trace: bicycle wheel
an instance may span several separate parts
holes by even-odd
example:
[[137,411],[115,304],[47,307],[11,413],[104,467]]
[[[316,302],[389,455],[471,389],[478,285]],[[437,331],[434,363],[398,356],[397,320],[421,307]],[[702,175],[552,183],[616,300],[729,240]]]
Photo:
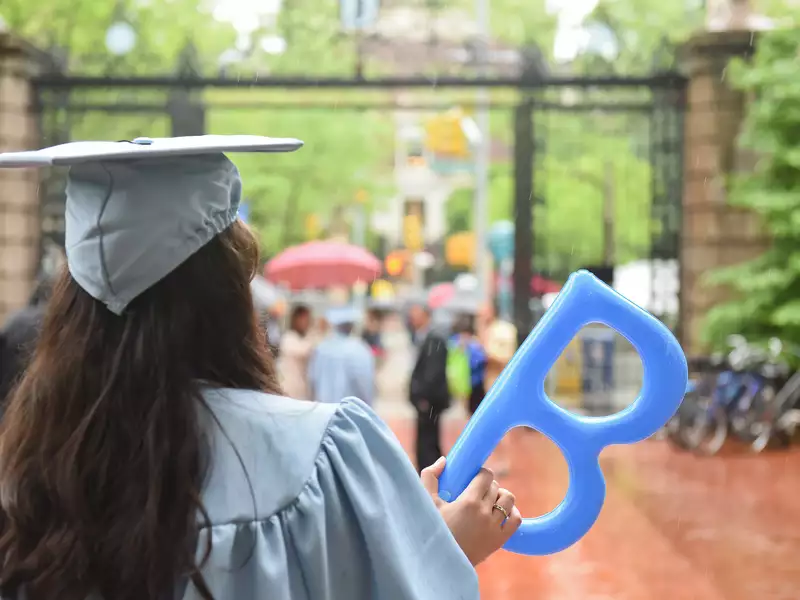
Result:
[[696,413],[700,410],[705,410],[698,407],[699,402],[697,394],[691,393],[686,395],[683,401],[676,412],[664,427],[665,436],[673,445],[682,450],[689,450],[689,445],[685,436],[688,426],[695,418]]
[[724,407],[714,404],[709,400],[702,410],[698,410],[692,422],[687,424],[683,434],[688,447],[693,451],[699,454],[709,456],[717,454],[723,447],[728,435],[728,419]]
[[751,450],[756,453],[762,452],[769,447],[786,448],[790,446],[793,440],[797,425],[800,421],[800,411],[796,410],[790,410],[781,417],[776,420],[770,419],[765,419],[756,424],[758,434],[751,444]]
[[677,413],[667,424],[664,429],[665,431],[665,436],[673,445],[682,450],[687,450],[688,446],[683,435],[680,418]]
[[785,433],[787,445],[791,445],[792,443],[797,441],[800,433],[800,408],[791,408],[784,413],[778,421],[778,425],[782,433]]
[[770,443],[773,439],[773,428],[771,424],[765,422],[759,424],[761,427],[760,431],[753,441],[750,445],[751,450],[756,453],[761,453],[770,446]]
[[730,428],[739,440],[748,445],[753,444],[764,431],[765,425],[770,419],[769,415],[772,411],[777,391],[772,385],[765,385],[752,399],[745,402],[746,398],[740,399],[737,403],[737,407],[729,417]]

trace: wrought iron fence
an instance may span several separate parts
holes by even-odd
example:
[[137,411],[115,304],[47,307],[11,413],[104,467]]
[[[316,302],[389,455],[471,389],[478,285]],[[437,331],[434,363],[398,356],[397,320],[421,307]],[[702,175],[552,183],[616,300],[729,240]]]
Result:
[[[631,260],[679,260],[683,150],[683,121],[686,81],[673,71],[642,77],[551,77],[532,65],[516,77],[471,78],[457,77],[411,77],[368,79],[281,77],[243,79],[231,77],[204,78],[183,64],[172,77],[85,77],[50,72],[35,79],[43,144],[61,143],[89,135],[128,140],[139,135],[188,135],[223,132],[226,114],[251,112],[350,110],[376,114],[397,111],[431,111],[457,105],[469,108],[475,104],[475,88],[489,88],[494,119],[507,122],[492,135],[509,149],[507,189],[493,192],[491,202],[507,202],[516,225],[515,279],[515,321],[522,337],[534,323],[529,304],[531,279],[534,271],[561,280],[577,266],[618,265]],[[42,244],[63,244],[63,174],[45,171],[41,186]],[[572,234],[572,225],[586,219],[597,223],[587,238]]]

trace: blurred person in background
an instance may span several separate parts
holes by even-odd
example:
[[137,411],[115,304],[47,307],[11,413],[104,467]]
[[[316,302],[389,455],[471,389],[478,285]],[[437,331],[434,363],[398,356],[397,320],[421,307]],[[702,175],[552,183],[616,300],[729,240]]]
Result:
[[279,301],[272,305],[267,311],[265,329],[267,342],[276,357],[279,355],[283,329],[282,324],[283,318],[285,314],[286,307],[284,301]]
[[384,350],[382,342],[381,329],[381,322],[380,313],[375,310],[369,310],[366,314],[362,338],[370,348],[377,362],[382,360],[384,355]]
[[[491,307],[485,307],[480,316],[481,321],[482,341],[487,357],[485,379],[486,391],[490,391],[496,380],[511,360],[517,349],[517,329],[513,324],[497,318]],[[497,446],[488,464],[498,476],[506,475],[510,468],[508,441],[506,435]]]
[[413,332],[413,341],[416,353],[409,384],[409,399],[417,413],[416,458],[418,471],[433,464],[442,454],[441,445],[440,416],[450,405],[451,401],[446,372],[448,348],[446,337],[431,327],[431,310],[426,306],[418,303],[410,308],[409,319]]
[[375,359],[369,346],[361,338],[351,335],[358,319],[357,310],[349,308],[337,308],[329,311],[326,317],[331,326],[331,331],[313,352],[308,369],[310,396],[314,401],[326,403],[338,402],[347,397],[357,397],[369,405],[373,404],[376,390],[375,373]]
[[470,415],[474,414],[486,394],[485,379],[488,359],[480,340],[476,334],[473,319],[467,315],[461,315],[456,320],[454,326],[454,334],[451,341],[459,345],[466,351],[469,361],[471,390],[467,407]]
[[477,333],[486,351],[488,360],[486,372],[486,390],[490,389],[500,374],[510,361],[517,349],[517,328],[511,323],[497,318],[492,308],[488,306],[482,310],[479,319]]
[[321,338],[328,335],[331,330],[331,326],[324,314],[317,318],[316,325],[316,331],[317,335]]
[[0,431],[0,596],[31,600],[154,600],[160,598],[204,600],[310,599],[478,600],[480,592],[474,567],[503,545],[522,523],[512,493],[499,487],[488,470],[481,470],[460,497],[448,504],[437,497],[437,480],[446,465],[443,458],[418,477],[393,433],[369,407],[356,399],[314,406],[281,396],[275,365],[257,321],[249,283],[259,266],[257,238],[237,216],[243,185],[236,166],[217,149],[275,151],[272,138],[217,136],[213,151],[205,138],[154,139],[133,152],[126,141],[59,145],[58,156],[68,167],[65,230],[72,251],[53,291],[32,361],[12,395]]
[[52,290],[52,277],[41,276],[37,282],[33,292],[26,307],[10,315],[0,332],[0,417],[4,410],[6,398],[11,391],[15,383],[20,379],[26,368],[36,345],[46,309]]
[[304,400],[309,400],[308,373],[309,360],[319,339],[310,332],[312,322],[310,308],[304,305],[298,305],[293,308],[290,318],[289,329],[281,336],[278,355],[278,369],[284,394],[292,398]]

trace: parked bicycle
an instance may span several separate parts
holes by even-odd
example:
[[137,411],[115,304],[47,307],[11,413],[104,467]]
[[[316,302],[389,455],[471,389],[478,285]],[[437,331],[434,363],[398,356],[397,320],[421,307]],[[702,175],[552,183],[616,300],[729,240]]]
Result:
[[722,355],[714,355],[710,357],[696,358],[689,362],[692,371],[701,373],[700,377],[692,379],[688,383],[685,397],[679,409],[666,426],[668,439],[679,448],[697,450],[703,440],[712,439],[711,449],[721,448],[728,431],[724,427],[725,419],[720,418],[719,409],[722,399],[732,395],[732,383],[729,376],[730,372],[726,357]]
[[690,383],[682,406],[667,426],[667,437],[679,447],[712,456],[720,451],[732,432],[738,440],[759,452],[771,444],[788,444],[800,422],[800,411],[796,411],[800,392],[800,374],[792,374],[782,357],[784,345],[778,340],[772,340],[767,350],[753,347],[741,336],[733,336],[729,339],[730,351],[726,356],[712,356],[699,370],[704,374]]
[[766,390],[763,394],[768,399],[762,404],[761,411],[757,416],[752,427],[755,436],[751,444],[752,451],[760,452],[771,446],[788,446],[794,439],[800,427],[800,372],[796,372],[781,386]]
[[693,379],[688,382],[684,399],[678,410],[668,422],[663,429],[663,433],[657,437],[665,437],[680,449],[689,449],[689,444],[685,438],[686,429],[689,423],[694,421],[697,417],[697,413],[699,410],[699,398],[702,397],[701,388],[703,384],[708,378],[704,380]]

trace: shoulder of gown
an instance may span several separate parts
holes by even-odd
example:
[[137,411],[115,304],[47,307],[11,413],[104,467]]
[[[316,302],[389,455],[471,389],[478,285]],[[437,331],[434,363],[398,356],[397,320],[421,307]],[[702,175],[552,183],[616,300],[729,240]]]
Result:
[[[212,552],[202,572],[216,599],[270,598],[292,600],[471,600],[479,598],[477,575],[450,533],[402,448],[386,424],[363,402],[350,398],[336,404],[314,404],[251,392],[216,390],[205,395],[217,423],[215,427],[213,465],[203,497],[212,525],[202,533],[212,537]],[[199,598],[190,584],[183,598]],[[202,555],[204,545],[202,539],[197,551]]]

